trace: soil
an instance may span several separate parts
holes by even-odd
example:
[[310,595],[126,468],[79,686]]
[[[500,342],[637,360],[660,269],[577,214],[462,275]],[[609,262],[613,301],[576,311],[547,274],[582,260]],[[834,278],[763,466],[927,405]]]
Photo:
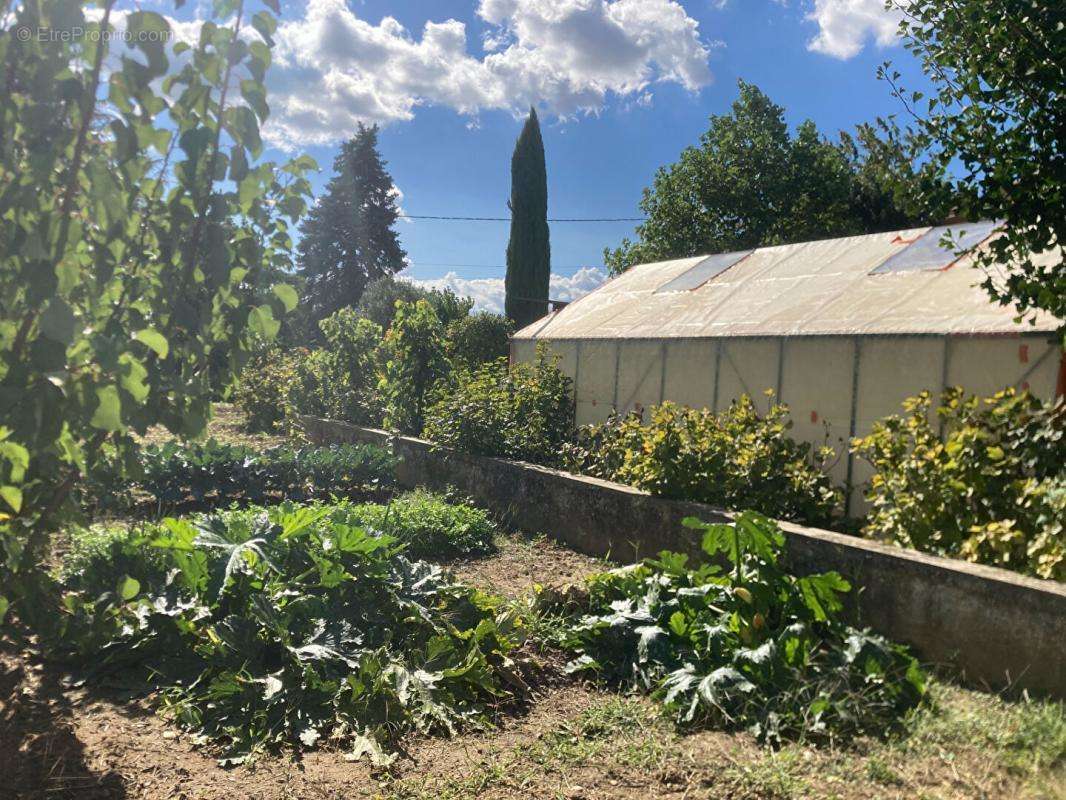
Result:
[[[290,441],[283,433],[273,433],[251,432],[247,430],[244,415],[237,407],[229,403],[215,403],[212,407],[212,418],[208,424],[208,428],[204,436],[204,440],[213,438],[222,443],[234,445],[243,445],[259,450],[284,444]],[[171,440],[175,437],[161,425],[149,429],[142,439],[142,443],[159,445]]]
[[530,594],[538,584],[559,587],[581,583],[586,576],[609,569],[614,565],[604,560],[581,554],[545,537],[530,537],[515,533],[506,533],[496,536],[497,551],[488,558],[450,563],[448,567],[462,580],[485,590],[514,599]]
[[385,770],[346,760],[343,752],[327,749],[306,753],[264,754],[251,763],[231,768],[220,767],[216,753],[153,711],[152,697],[131,697],[108,687],[69,688],[60,671],[10,647],[0,650],[0,796],[4,800],[120,800],[313,800],[349,798],[416,800],[552,798],[646,800],[650,798],[766,799],[811,798],[854,800],[861,798],[1066,798],[1066,772],[1032,765],[1037,751],[1008,746],[1013,727],[1002,724],[1003,702],[980,693],[947,686],[938,687],[938,710],[913,724],[908,736],[882,741],[864,740],[817,748],[799,745],[771,752],[743,733],[701,732],[681,736],[648,699],[619,695],[599,687],[560,677],[541,688],[525,708],[501,717],[493,730],[469,732],[451,739],[411,737],[398,761]]

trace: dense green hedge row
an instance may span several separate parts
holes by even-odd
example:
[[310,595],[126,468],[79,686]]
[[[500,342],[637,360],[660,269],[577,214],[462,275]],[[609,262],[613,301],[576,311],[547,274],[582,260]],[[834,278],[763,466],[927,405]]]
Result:
[[357,424],[388,427],[408,433],[419,434],[431,392],[450,381],[453,372],[472,370],[507,355],[512,324],[503,316],[486,313],[470,314],[471,302],[446,291],[422,289],[387,277],[370,286],[358,308],[345,308],[320,322],[323,346],[318,350],[269,348],[259,353],[242,373],[233,391],[236,404],[245,412],[251,431],[272,431],[281,428],[293,415],[306,414],[346,420]]
[[875,468],[867,494],[872,506],[863,530],[866,535],[926,551],[1020,571],[1043,578],[1066,580],[1066,405],[1045,405],[1026,393],[1009,390],[989,398],[967,397],[958,389],[945,392],[934,414],[929,393],[907,400],[904,414],[877,422],[869,436],[855,441],[855,452]]

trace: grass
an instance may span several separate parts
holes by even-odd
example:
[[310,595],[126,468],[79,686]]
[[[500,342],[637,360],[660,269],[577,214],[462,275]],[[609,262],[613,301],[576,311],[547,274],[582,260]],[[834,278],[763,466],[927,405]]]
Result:
[[1022,798],[1052,800],[1066,797],[1066,713],[1061,703],[1007,700],[943,683],[935,683],[936,709],[913,714],[903,732],[885,741],[863,739],[832,748],[795,744],[776,751],[757,746],[749,736],[706,731],[681,736],[647,699],[591,689],[586,703],[543,725],[534,722],[506,747],[480,747],[459,765],[451,764],[442,774],[391,776],[382,786],[382,800],[448,800],[481,796],[505,798],[699,797],[711,800],[852,800],[856,798],[922,798],[944,800],[967,798]]

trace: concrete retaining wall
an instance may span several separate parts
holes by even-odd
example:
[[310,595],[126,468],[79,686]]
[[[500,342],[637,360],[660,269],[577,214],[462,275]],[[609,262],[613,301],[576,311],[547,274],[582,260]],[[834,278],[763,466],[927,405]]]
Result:
[[[781,523],[788,540],[788,566],[798,574],[836,569],[862,591],[854,594],[852,610],[860,622],[896,640],[912,645],[924,660],[959,668],[967,681],[999,687],[1009,685],[1066,698],[1066,586],[995,569],[888,546],[828,531]],[[709,521],[730,521],[729,513],[702,504],[658,498],[630,487],[524,463],[464,454],[434,446],[429,442],[336,422],[306,417],[301,420],[312,442],[370,442],[390,446],[399,459],[398,478],[401,485],[458,489],[520,529],[549,535],[582,552],[625,562],[666,549],[699,554],[699,539],[680,524],[686,515]]]

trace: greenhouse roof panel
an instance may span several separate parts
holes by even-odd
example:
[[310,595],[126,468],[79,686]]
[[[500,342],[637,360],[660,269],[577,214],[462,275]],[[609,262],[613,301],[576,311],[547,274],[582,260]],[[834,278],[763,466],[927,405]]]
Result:
[[741,251],[712,255],[707,257],[680,275],[667,282],[655,290],[657,294],[675,291],[689,291],[697,288],[724,272],[754,251],[750,249]]
[[[964,254],[974,249],[992,234],[996,223],[988,221],[973,223],[963,223],[956,225],[934,227],[909,244],[905,249],[890,256],[887,260],[871,272],[876,275],[897,272],[940,270],[949,267]],[[943,236],[950,231],[954,236],[952,246],[945,247],[942,243]]]
[[[939,247],[940,229],[921,228],[761,248],[746,253],[686,258],[634,266],[587,295],[514,334],[516,340],[565,339],[687,339],[760,336],[947,334],[1011,334],[1052,332],[1061,323],[1049,314],[1036,313],[1033,325],[1015,321],[1016,310],[993,303],[980,285],[980,275],[972,267],[973,251],[957,258]],[[938,266],[881,269],[923,240],[933,243]],[[991,223],[959,225],[964,247],[981,249],[995,232]],[[1034,264],[1053,266],[1062,260],[1055,252],[1033,255]],[[917,265],[924,245],[907,256]]]

